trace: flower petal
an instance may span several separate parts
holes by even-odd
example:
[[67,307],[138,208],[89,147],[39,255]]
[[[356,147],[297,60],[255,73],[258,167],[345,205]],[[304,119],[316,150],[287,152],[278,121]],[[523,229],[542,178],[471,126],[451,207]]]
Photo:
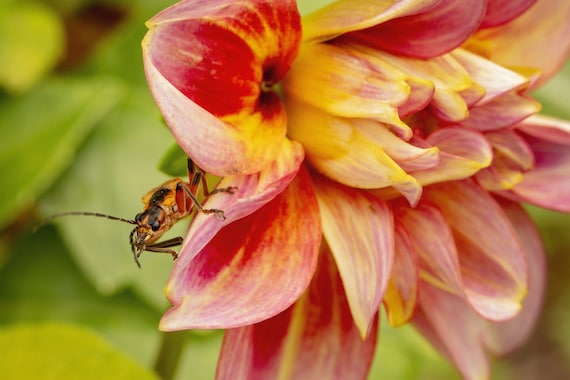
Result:
[[501,25],[515,18],[524,12],[538,0],[512,0],[508,1],[494,0],[488,0],[486,9],[485,16],[479,28],[486,28]]
[[322,178],[315,181],[315,188],[320,209],[323,232],[338,267],[353,318],[363,337],[367,336],[387,286],[391,271],[394,252],[393,220],[391,210],[385,202],[374,197],[366,196],[364,192],[341,186],[331,181]]
[[396,216],[409,232],[412,245],[420,260],[420,276],[423,280],[454,294],[463,295],[463,288],[458,257],[451,229],[438,209],[434,206],[422,201],[417,207],[413,208],[403,206],[396,209]]
[[486,138],[492,146],[494,151],[494,158],[492,166],[477,173],[477,181],[486,189],[491,191],[510,190],[523,179],[524,173],[534,168],[534,158],[532,150],[523,138],[517,133],[511,130],[501,130],[501,131],[486,133]]
[[257,324],[227,331],[222,346],[216,378],[221,380],[226,379],[362,379],[366,378],[373,358],[378,332],[378,315],[374,320],[368,337],[363,340],[352,318],[339,275],[334,265],[334,261],[328,252],[324,252],[320,260],[318,269],[307,293],[289,309],[274,317]]
[[530,80],[519,74],[482,57],[467,50],[459,48],[454,50],[451,54],[465,69],[474,80],[485,89],[485,95],[478,103],[478,105],[485,104],[496,97],[515,90],[521,90],[528,86]]
[[311,14],[303,17],[303,37],[304,41],[323,41],[328,40],[345,33],[370,27],[387,21],[392,19],[415,14],[432,9],[438,1],[405,0],[403,1],[385,1],[353,0],[338,0],[328,6],[323,7]]
[[286,132],[286,114],[277,95],[265,89],[278,81],[284,76],[296,54],[300,39],[300,18],[294,1],[273,2],[264,0],[244,1],[217,0],[209,2],[183,1],[165,10],[148,22],[149,30],[143,42],[143,54],[148,83],[161,112],[180,146],[205,170],[218,175],[249,174],[259,171],[273,161]]
[[545,258],[539,236],[534,224],[519,205],[511,202],[501,201],[501,204],[523,243],[530,270],[530,291],[523,303],[523,310],[513,319],[502,322],[489,322],[474,313],[468,305],[459,298],[443,291],[427,283],[421,283],[420,307],[414,316],[414,324],[439,351],[453,362],[465,379],[479,379],[488,378],[489,366],[486,350],[490,351],[495,355],[504,355],[526,340],[538,317],[545,288]]
[[177,263],[166,289],[167,296],[174,305],[162,318],[160,328],[166,331],[196,328],[228,328],[256,323],[282,312],[301,296],[309,284],[316,266],[321,237],[321,229],[317,203],[308,172],[304,168],[285,191],[254,213],[223,228],[214,238],[189,264],[182,267]]
[[570,24],[567,19],[570,12],[570,1],[558,1],[554,7],[549,1],[539,1],[519,17],[506,24],[495,28],[485,29],[476,33],[475,38],[483,42],[490,48],[486,53],[491,60],[504,66],[517,67],[525,66],[539,68],[543,70],[543,76],[539,79],[539,84],[545,82],[562,67],[570,51]]
[[382,147],[385,142],[373,140],[359,130],[369,123],[378,128],[382,128],[382,124],[364,119],[352,119],[337,117],[306,104],[288,102],[289,132],[290,137],[302,143],[306,151],[306,155],[311,165],[328,177],[348,186],[359,188],[380,188],[392,186],[405,196],[411,204],[416,203],[421,194],[422,188],[415,179],[404,171],[387,153]]
[[489,323],[486,330],[486,344],[495,355],[503,355],[513,350],[527,340],[540,314],[546,287],[546,257],[539,233],[534,223],[522,207],[517,203],[501,200],[501,205],[507,216],[516,230],[524,248],[528,262],[529,272],[529,291],[523,302],[523,307],[521,311],[514,319],[500,323]]
[[411,319],[416,308],[419,278],[419,259],[411,240],[408,232],[399,220],[395,220],[395,253],[390,281],[383,300],[390,325],[395,327],[400,326],[407,322]]
[[539,115],[534,115],[515,127],[529,135],[525,137],[533,152],[536,163],[534,170],[526,173],[521,181],[513,188],[512,192],[504,194],[508,197],[516,196],[515,198],[545,207],[565,212],[570,211],[570,177],[567,172],[570,165],[570,122],[559,120]]
[[406,81],[405,75],[391,67],[375,61],[372,56],[367,57],[347,47],[324,44],[313,44],[302,49],[290,72],[284,85],[288,95],[338,116],[368,118],[383,122],[404,130],[409,130],[408,126],[401,121],[398,114],[398,106],[405,103],[410,93],[410,86]]
[[426,188],[425,199],[437,204],[454,232],[463,278],[469,300],[479,313],[489,319],[498,321],[511,318],[519,312],[528,286],[528,269],[524,252],[520,241],[512,226],[499,206],[487,192],[471,181],[463,181],[434,185]]
[[514,92],[510,92],[495,98],[488,102],[481,104],[477,104],[469,110],[469,115],[466,119],[461,121],[459,125],[479,131],[490,131],[510,127],[539,111],[541,107],[539,102],[525,95]]
[[[433,58],[449,52],[463,43],[478,27],[484,15],[486,5],[486,1],[472,1],[468,3],[458,0],[446,0],[437,3],[420,13],[410,14],[398,18],[394,18],[366,29],[355,31],[347,34],[348,39],[358,41],[374,48],[387,51],[394,54],[420,58]],[[408,2],[401,2],[403,7]]]
[[439,148],[439,163],[433,167],[412,172],[411,174],[424,186],[435,183],[464,179],[469,177],[491,164],[493,156],[492,149],[483,135],[477,132],[459,128],[451,127],[438,129],[427,138],[428,145]]
[[416,328],[445,356],[456,366],[465,380],[471,380],[488,379],[490,370],[488,358],[484,348],[481,327],[481,321],[464,300],[459,297],[443,291],[427,283],[420,283],[420,307],[414,316],[413,322]]
[[[371,49],[366,50],[359,48],[378,59],[398,69],[408,77],[423,81],[428,81],[433,83],[435,89],[431,103],[433,113],[440,119],[451,122],[465,119],[468,115],[468,104],[462,95],[463,91],[470,95],[474,87],[481,87],[475,83],[466,70],[451,54],[442,55],[428,60],[398,56],[382,51],[375,51]],[[481,94],[475,98],[478,99],[483,95]]]
[[204,247],[216,234],[219,230],[230,223],[255,212],[285,190],[292,180],[296,177],[304,158],[303,148],[298,143],[285,140],[277,159],[266,169],[254,175],[230,176],[224,177],[217,187],[223,188],[234,187],[238,189],[232,194],[217,194],[207,199],[203,206],[206,208],[223,210],[226,218],[224,221],[211,215],[199,213],[194,217],[171,275],[171,279],[176,277]]
[[512,192],[522,200],[541,206],[564,212],[570,212],[570,146],[550,142],[529,136],[526,139],[534,154],[536,165],[534,169],[524,174],[523,178],[517,185],[512,188]]
[[541,115],[533,115],[525,120],[517,126],[517,129],[521,130],[530,135],[547,141],[566,145],[570,145],[570,122]]

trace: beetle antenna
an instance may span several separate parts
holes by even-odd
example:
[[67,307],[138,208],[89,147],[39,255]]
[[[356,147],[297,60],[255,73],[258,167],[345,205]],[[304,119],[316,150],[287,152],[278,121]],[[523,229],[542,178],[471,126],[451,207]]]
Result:
[[94,212],[68,211],[70,212],[63,212],[54,214],[42,221],[39,225],[34,228],[34,233],[40,228],[49,223],[55,219],[66,216],[90,216],[104,218],[118,221],[134,225],[139,224],[134,220],[128,219],[100,213]]

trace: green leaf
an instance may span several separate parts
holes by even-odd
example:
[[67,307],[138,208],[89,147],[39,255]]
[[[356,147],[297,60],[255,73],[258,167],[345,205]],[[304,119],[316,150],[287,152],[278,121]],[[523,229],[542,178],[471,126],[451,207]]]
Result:
[[24,209],[31,206],[35,201],[54,181],[73,160],[75,152],[86,136],[101,118],[120,99],[122,86],[117,81],[105,78],[79,79],[65,79],[61,78],[48,81],[23,98],[11,99],[0,103],[0,173],[2,173],[2,185],[0,189],[0,229],[16,216]]
[[91,331],[78,326],[56,323],[47,323],[43,324],[24,324],[0,328],[0,372],[3,378],[10,379],[31,379],[35,378],[76,379],[158,379],[155,374],[139,365],[132,359],[117,350]]
[[175,177],[182,177],[187,175],[187,160],[188,158],[186,154],[180,147],[178,144],[173,144],[166,152],[161,159],[159,165],[159,170],[160,170],[168,175]]
[[29,89],[54,67],[63,54],[65,37],[62,23],[58,15],[49,8],[42,4],[34,2],[14,2],[0,5],[0,35],[2,39],[0,46],[0,86],[13,93],[20,93]]
[[[22,236],[21,241],[12,248],[13,252],[7,264],[0,272],[0,324],[5,326],[21,323],[38,323],[44,321],[57,321],[62,323],[77,324],[96,332],[147,368],[152,368],[158,352],[162,333],[157,330],[160,313],[141,300],[131,291],[124,291],[112,296],[106,296],[99,294],[70,259],[69,253],[53,227],[48,225],[33,234]],[[212,379],[215,372],[216,360],[221,342],[221,334],[217,332],[198,331],[187,334],[185,348],[178,372],[179,378],[190,378],[198,380]],[[141,275],[144,279],[144,272],[137,271]],[[0,347],[10,347],[1,343]],[[0,377],[7,378],[3,373]]]
[[[134,87],[123,102],[113,109],[94,132],[71,167],[62,179],[41,202],[40,206],[45,216],[58,212],[73,210],[99,212],[131,219],[142,210],[141,196],[168,179],[156,169],[156,164],[164,151],[174,140],[162,123],[148,91]],[[166,304],[163,289],[174,261],[168,254],[145,253],[141,258],[142,269],[138,269],[133,260],[128,235],[134,226],[110,220],[71,216],[56,220],[64,239],[80,267],[102,294],[112,294],[130,285],[149,302],[160,310],[164,310]],[[183,236],[188,222],[180,222],[169,236]]]
[[21,241],[12,248],[13,253],[0,274],[0,324],[7,324],[30,322],[38,322],[48,320],[79,324],[97,331],[123,350],[129,353],[150,368],[159,339],[158,324],[161,314],[134,296],[133,292],[125,291],[112,296],[103,296],[83,277],[75,264],[71,261],[68,251],[61,241],[53,226],[46,226],[33,234],[23,236]]

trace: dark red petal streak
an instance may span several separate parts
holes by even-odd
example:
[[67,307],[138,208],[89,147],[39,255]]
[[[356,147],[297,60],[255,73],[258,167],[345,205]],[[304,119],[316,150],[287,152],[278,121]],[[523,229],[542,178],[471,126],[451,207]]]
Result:
[[459,46],[477,29],[485,11],[485,1],[479,0],[466,2],[462,0],[444,0],[425,12],[394,19],[370,28],[348,33],[346,38],[355,40],[375,48],[385,50],[395,54],[420,58],[432,58],[446,53]]
[[299,301],[279,315],[257,324],[227,331],[222,346],[217,373],[217,379],[364,379],[368,373],[374,352],[378,333],[378,315],[374,318],[369,335],[365,340],[361,339],[359,331],[352,318],[339,274],[329,252],[323,252],[314,278],[307,292]]
[[177,330],[195,328],[228,328],[252,324],[269,318],[283,311],[299,298],[311,281],[316,266],[321,238],[321,229],[317,203],[308,172],[304,168],[286,190],[256,212],[223,228],[189,264],[184,272],[180,272],[171,281],[167,290],[175,306],[164,315],[161,321],[161,330]]
[[189,98],[216,116],[239,114],[242,110],[267,112],[279,106],[279,99],[261,91],[262,83],[273,84],[279,81],[286,73],[297,52],[300,36],[300,17],[293,1],[283,1],[275,2],[259,0],[249,1],[182,1],[149,21],[151,40],[149,51],[151,61],[165,78]]

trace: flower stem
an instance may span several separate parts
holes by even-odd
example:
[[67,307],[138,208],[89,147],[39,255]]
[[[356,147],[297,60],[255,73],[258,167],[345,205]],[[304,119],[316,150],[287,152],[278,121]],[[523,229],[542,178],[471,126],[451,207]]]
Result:
[[179,361],[183,351],[186,334],[186,331],[177,331],[175,332],[163,332],[162,337],[161,346],[155,361],[154,369],[161,379],[165,380],[169,380],[173,379],[177,369]]

